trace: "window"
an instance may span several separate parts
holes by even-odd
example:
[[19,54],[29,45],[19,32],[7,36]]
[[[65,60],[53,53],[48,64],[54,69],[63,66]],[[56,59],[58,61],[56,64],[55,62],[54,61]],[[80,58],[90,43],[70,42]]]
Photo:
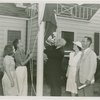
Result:
[[12,44],[12,42],[16,39],[21,39],[21,31],[12,30],[8,30],[8,34],[7,41],[8,44]]

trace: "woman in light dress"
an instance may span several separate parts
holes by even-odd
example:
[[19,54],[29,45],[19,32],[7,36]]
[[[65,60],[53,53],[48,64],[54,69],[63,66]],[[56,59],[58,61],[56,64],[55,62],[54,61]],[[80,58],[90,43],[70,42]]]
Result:
[[14,52],[13,54],[13,46],[9,45],[6,45],[4,49],[4,58],[3,62],[4,70],[4,75],[2,79],[2,83],[4,96],[18,96],[19,89],[18,85],[17,76],[16,78],[15,64],[13,56]]
[[76,79],[77,65],[79,60],[80,60],[82,52],[81,53],[82,47],[82,46],[81,42],[77,41],[78,42],[73,42],[74,44],[74,48],[73,46],[74,51],[70,53],[69,62],[68,70],[67,71],[66,75],[67,79],[66,90],[67,91],[71,92],[71,95],[74,96],[77,94],[77,89],[76,80],[74,79]]
[[21,40],[17,39],[13,41],[13,45],[15,49],[15,53],[14,58],[15,56],[16,68],[17,66],[16,71],[18,81],[19,89],[19,96],[27,96],[28,89],[27,76],[27,67],[24,65],[32,58],[32,54],[31,53],[29,57],[25,55],[25,51],[23,50],[23,46]]

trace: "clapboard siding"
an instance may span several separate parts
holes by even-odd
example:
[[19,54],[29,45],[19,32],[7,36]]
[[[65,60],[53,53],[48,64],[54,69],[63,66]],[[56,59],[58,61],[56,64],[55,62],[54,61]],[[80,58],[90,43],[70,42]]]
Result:
[[5,18],[1,17],[0,18],[0,66],[1,68],[2,61],[1,61],[3,53],[3,50],[5,46],[7,43],[7,38],[8,30],[22,31],[21,32],[21,38],[24,48],[25,48],[26,34],[26,20],[20,19],[15,18],[17,19],[13,18],[8,17],[10,18],[4,17]]
[[[33,59],[36,59],[37,56],[37,34],[38,34],[38,17],[37,16],[31,19],[31,20],[29,20],[29,25],[28,25],[28,29],[29,31],[28,31],[28,50],[33,51],[33,53],[34,55],[33,56],[35,57]],[[33,48],[33,47],[35,47]],[[36,41],[36,42],[35,41]],[[35,46],[34,46],[35,45]],[[34,51],[33,50],[34,50]]]
[[60,17],[58,15],[57,20],[57,24],[58,28],[60,31],[60,32],[57,32],[61,34],[61,32],[62,31],[70,31],[75,33],[74,36],[75,36],[74,40],[77,41],[75,40],[80,40],[81,42],[82,37],[87,36],[93,37],[92,38],[93,41],[92,48],[94,47],[94,34],[95,32],[99,32],[100,34],[100,11],[99,9],[93,17],[92,17],[90,21],[85,21],[77,20],[73,19],[75,20],[72,19]]
[[[77,30],[75,29],[79,30],[77,29],[82,30],[84,30],[85,27],[85,31],[91,30],[92,31],[96,30],[94,31],[99,30],[99,28],[100,22],[99,24],[95,23],[90,22],[92,21],[88,22],[84,22],[78,21],[80,22],[76,21],[71,21],[66,19],[66,20],[62,18],[58,18],[58,22],[57,20],[58,24],[58,28],[62,28],[66,27],[66,29],[74,28],[72,29]],[[99,19],[97,22],[100,21]]]

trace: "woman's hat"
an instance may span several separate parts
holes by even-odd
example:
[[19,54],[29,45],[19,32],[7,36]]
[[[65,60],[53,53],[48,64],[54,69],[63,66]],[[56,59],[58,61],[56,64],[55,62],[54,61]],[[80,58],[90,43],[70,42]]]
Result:
[[74,44],[81,48],[83,48],[81,42],[79,41],[75,41],[77,42],[73,42]]

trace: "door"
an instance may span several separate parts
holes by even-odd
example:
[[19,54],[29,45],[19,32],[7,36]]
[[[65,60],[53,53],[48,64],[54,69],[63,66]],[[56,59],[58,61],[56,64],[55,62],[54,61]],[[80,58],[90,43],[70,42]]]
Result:
[[63,37],[66,41],[65,50],[67,51],[68,50],[72,50],[73,48],[74,35],[74,32],[64,31],[62,31],[62,39]]
[[63,76],[62,74],[63,79],[64,80],[62,80],[65,87],[66,83],[66,74],[68,66],[69,57],[68,57],[70,52],[67,51],[72,51],[73,49],[74,33],[75,32],[63,31],[62,32],[62,39],[63,37],[66,41],[66,44],[64,48],[65,49],[63,50],[67,52],[64,52],[64,56],[65,56],[62,61],[62,70]]
[[94,50],[97,55],[99,55],[99,39],[100,33],[94,33]]
[[[100,39],[100,33],[94,33],[94,50],[97,56],[100,56],[99,50],[100,52],[99,48],[100,50],[100,42],[99,37]],[[95,80],[96,82],[100,82],[100,59],[97,59],[97,67],[95,75]]]

